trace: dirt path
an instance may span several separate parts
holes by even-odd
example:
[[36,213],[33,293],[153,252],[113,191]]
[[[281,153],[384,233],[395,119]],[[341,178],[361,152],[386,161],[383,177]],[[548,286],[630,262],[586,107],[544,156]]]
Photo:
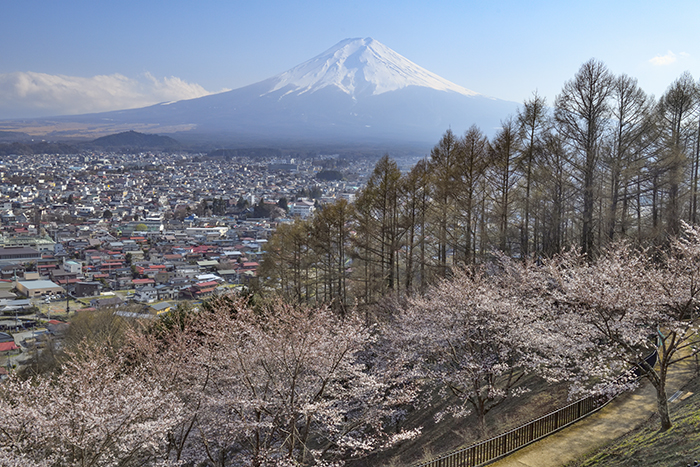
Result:
[[[621,396],[596,413],[573,425],[528,446],[490,465],[494,467],[558,467],[594,451],[639,426],[656,412],[656,393],[652,385],[645,380],[641,387],[632,393]],[[695,373],[695,364],[691,361],[681,363],[670,369],[667,384],[667,394],[669,398],[684,386]],[[669,407],[672,412],[674,404],[670,402]]]

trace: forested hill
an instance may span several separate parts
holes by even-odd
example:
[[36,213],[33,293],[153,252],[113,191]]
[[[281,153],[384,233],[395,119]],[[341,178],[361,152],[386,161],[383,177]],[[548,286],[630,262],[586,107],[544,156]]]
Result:
[[80,150],[75,146],[70,144],[60,143],[38,142],[14,142],[12,143],[0,143],[0,156],[4,156],[21,154],[21,155],[44,154],[75,154]]
[[17,141],[10,143],[0,143],[0,156],[19,154],[27,155],[36,154],[75,154],[82,151],[98,149],[105,150],[168,150],[172,151],[181,149],[182,145],[176,140],[167,136],[140,133],[133,131],[128,131],[99,138],[89,142],[77,143],[38,141]]
[[13,131],[6,131],[0,130],[0,142],[7,142],[30,141],[32,137],[25,133]]
[[146,134],[133,131],[128,131],[121,133],[100,137],[85,145],[89,147],[114,148],[153,149],[178,149],[182,146],[178,141],[170,137],[153,134]]

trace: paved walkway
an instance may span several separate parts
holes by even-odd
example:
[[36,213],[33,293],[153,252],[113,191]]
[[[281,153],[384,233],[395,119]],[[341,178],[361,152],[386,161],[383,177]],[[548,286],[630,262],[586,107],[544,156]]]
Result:
[[[526,447],[489,466],[495,467],[560,467],[586,454],[591,453],[639,426],[656,412],[656,393],[652,385],[644,378],[644,383],[635,392],[622,395],[594,414],[564,429]],[[670,397],[684,386],[695,373],[695,364],[691,359],[671,368],[667,380],[667,397]],[[669,402],[669,408],[673,413],[674,404]]]

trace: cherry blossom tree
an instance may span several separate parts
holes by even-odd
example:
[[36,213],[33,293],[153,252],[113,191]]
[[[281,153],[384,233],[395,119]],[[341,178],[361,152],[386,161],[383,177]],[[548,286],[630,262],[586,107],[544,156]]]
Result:
[[166,459],[168,434],[180,421],[181,404],[141,367],[135,366],[127,367],[123,359],[108,355],[104,348],[84,348],[80,354],[63,365],[60,373],[53,375],[41,375],[24,381],[13,375],[0,386],[0,418],[3,422],[0,428],[0,465],[73,466],[111,466],[174,465]]
[[667,399],[665,393],[665,383],[669,367],[678,363],[695,357],[700,351],[697,320],[700,303],[700,228],[682,223],[683,235],[672,241],[661,272],[660,295],[659,299],[661,319],[658,325],[660,361],[658,370],[649,372],[649,378],[657,389],[659,409],[660,411],[665,407],[666,414],[662,414],[662,430],[672,427],[668,416]]
[[[619,388],[611,383],[632,366],[636,364],[655,348],[655,324],[660,318],[655,314],[653,268],[644,256],[623,247],[609,250],[594,263],[590,263],[576,251],[564,253],[549,261],[542,267],[531,265],[523,278],[544,295],[538,309],[530,309],[530,326],[534,327],[532,352],[541,357],[542,368],[550,378],[570,380],[574,393],[597,383],[591,389],[616,392]],[[545,288],[532,282],[546,282]]]
[[[687,238],[673,242],[670,252],[662,265],[653,262],[648,253],[633,250],[624,244],[613,245],[592,264],[576,252],[564,253],[548,262],[544,268],[532,265],[525,269],[521,279],[542,293],[541,307],[529,310],[533,341],[532,355],[547,376],[556,380],[569,379],[573,393],[585,392],[612,393],[634,386],[634,374],[629,369],[638,368],[637,374],[644,374],[656,390],[662,431],[671,427],[666,394],[666,377],[671,366],[694,355],[698,335],[690,316],[697,309],[700,249],[700,237],[696,229],[686,229]],[[660,343],[660,358],[657,367],[652,367],[645,359],[656,347]]]
[[[516,387],[526,370],[521,364],[521,335],[518,328],[519,305],[507,289],[498,286],[493,279],[482,271],[456,270],[454,276],[439,283],[425,295],[412,298],[406,308],[398,314],[396,322],[389,333],[394,344],[417,378],[438,385],[443,396],[449,393],[457,397],[458,403],[446,411],[460,417],[474,411],[478,418],[479,428],[483,431],[486,414],[509,397],[521,394],[525,389]],[[445,413],[437,414],[438,419]]]
[[374,365],[370,346],[374,339],[372,331],[352,316],[342,318],[325,308],[309,309],[278,302],[253,308],[240,299],[229,299],[189,317],[184,325],[173,326],[157,339],[147,337],[134,340],[134,354],[151,363],[165,385],[172,388],[186,405],[187,417],[173,439],[173,459],[189,463],[219,466],[242,465],[317,465],[359,457],[417,433],[386,433],[385,424],[412,396],[384,379],[379,371],[371,371]]

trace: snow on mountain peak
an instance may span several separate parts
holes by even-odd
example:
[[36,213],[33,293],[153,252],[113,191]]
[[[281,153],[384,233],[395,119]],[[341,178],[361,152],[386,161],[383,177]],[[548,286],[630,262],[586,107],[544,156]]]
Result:
[[469,96],[477,96],[477,93],[448,81],[410,61],[372,38],[357,38],[344,40],[316,57],[272,78],[274,85],[265,95],[281,90],[283,95],[311,93],[329,86],[334,86],[353,97],[365,94],[375,95],[411,86],[421,86],[443,91],[450,91]]

